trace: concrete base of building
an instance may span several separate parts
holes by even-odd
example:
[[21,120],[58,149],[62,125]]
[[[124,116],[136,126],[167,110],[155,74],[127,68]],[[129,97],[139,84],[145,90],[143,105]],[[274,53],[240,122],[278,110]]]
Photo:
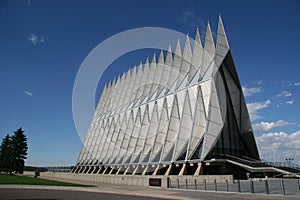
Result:
[[157,186],[163,188],[168,188],[168,184],[171,182],[172,185],[179,183],[180,184],[185,184],[186,180],[190,181],[195,180],[199,183],[206,181],[206,183],[211,184],[215,181],[218,183],[225,183],[227,179],[228,183],[233,183],[233,175],[204,175],[196,176],[188,175],[178,176],[174,175],[168,176],[163,176],[155,175],[157,176],[145,175],[126,175],[104,174],[85,174],[77,173],[79,174],[73,173],[59,173],[47,172],[39,174],[45,178],[49,177],[66,179],[73,180],[92,182],[96,182],[114,184],[121,184],[137,186],[148,187],[154,187],[150,185],[151,180],[156,179],[154,180],[159,180],[160,184]]

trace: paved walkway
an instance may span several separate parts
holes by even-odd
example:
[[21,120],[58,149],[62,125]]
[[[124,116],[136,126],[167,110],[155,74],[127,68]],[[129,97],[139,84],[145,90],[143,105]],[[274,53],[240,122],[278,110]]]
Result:
[[[106,199],[113,200],[111,199],[126,200],[138,200],[142,198],[140,196],[115,194],[95,192],[74,191],[68,190],[52,190],[30,189],[10,188],[1,189],[1,187],[0,190],[1,200],[89,200],[102,199]],[[143,200],[165,200],[161,198],[146,197],[143,197]]]
[[[0,185],[0,192],[4,189],[12,188],[19,189],[30,189],[39,191],[43,190],[60,191],[78,191],[88,195],[88,193],[116,194],[124,195],[137,196],[153,197],[157,198],[170,199],[191,199],[204,200],[213,199],[220,200],[229,199],[233,200],[244,199],[255,199],[272,200],[276,199],[281,200],[288,199],[299,199],[299,197],[295,196],[272,195],[258,194],[244,194],[225,192],[209,192],[199,191],[170,189],[150,188],[139,187],[133,186],[113,184],[109,184],[93,182],[78,181],[56,178],[51,178],[52,180],[56,180],[69,182],[82,184],[93,185],[98,187],[88,187],[90,188],[82,187],[72,187],[50,186],[37,186],[15,185]],[[69,199],[67,195],[65,198],[58,198],[61,199]]]

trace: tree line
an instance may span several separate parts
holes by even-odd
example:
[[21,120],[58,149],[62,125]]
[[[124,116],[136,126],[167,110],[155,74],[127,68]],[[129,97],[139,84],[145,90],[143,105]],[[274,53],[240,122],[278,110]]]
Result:
[[18,173],[22,174],[24,170],[25,162],[26,157],[27,159],[27,149],[28,151],[27,139],[22,128],[20,128],[15,131],[14,132],[11,137],[8,133],[2,140],[2,142],[0,148],[0,172],[4,172],[8,174],[11,174],[15,172]]

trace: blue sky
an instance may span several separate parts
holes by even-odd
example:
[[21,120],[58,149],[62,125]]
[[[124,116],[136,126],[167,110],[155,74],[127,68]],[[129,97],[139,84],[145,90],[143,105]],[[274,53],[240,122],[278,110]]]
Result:
[[[71,165],[75,163],[82,145],[74,125],[72,113],[72,90],[77,71],[88,53],[101,42],[113,35],[129,29],[148,26],[169,28],[194,37],[195,28],[199,27],[202,38],[208,20],[212,29],[216,33],[218,16],[222,15],[223,20],[238,73],[243,86],[257,141],[262,157],[272,161],[282,161],[287,157],[293,157],[296,162],[300,161],[300,120],[299,116],[300,106],[300,68],[298,60],[300,56],[300,28],[299,24],[300,16],[300,1],[294,1],[143,1],[80,1],[76,0],[68,1],[39,1],[31,0],[6,1],[0,0],[0,9],[0,134],[1,138],[20,127],[24,129],[29,141],[29,153],[26,164],[43,166],[56,165]],[[99,83],[99,89],[95,98],[98,99],[104,83],[148,57],[152,57],[152,52],[148,51],[132,53],[124,56],[114,62],[107,70]]]

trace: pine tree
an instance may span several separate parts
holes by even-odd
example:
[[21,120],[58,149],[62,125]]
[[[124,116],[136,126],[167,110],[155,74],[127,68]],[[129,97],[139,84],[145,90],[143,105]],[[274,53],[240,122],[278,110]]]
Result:
[[4,137],[0,147],[0,171],[5,172],[11,174],[12,174],[13,170],[14,161],[13,152],[12,143],[12,139],[7,133],[6,137]]
[[17,172],[18,173],[22,174],[24,170],[25,159],[27,158],[27,152],[28,148],[27,143],[27,139],[22,128],[19,128],[18,130],[14,132],[14,134],[11,138],[12,142],[13,158],[14,158],[13,163],[13,170]]

